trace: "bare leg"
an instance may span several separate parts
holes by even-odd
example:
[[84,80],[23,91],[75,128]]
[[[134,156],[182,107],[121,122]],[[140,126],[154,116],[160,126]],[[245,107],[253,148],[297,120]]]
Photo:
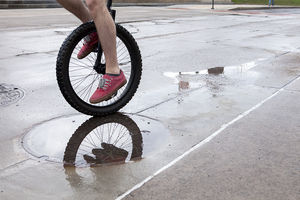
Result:
[[55,0],[66,9],[73,14],[78,18],[84,23],[92,20],[91,14],[90,13],[88,9],[81,0]]
[[114,74],[118,74],[121,72],[120,71],[117,60],[116,45],[116,29],[115,24],[107,8],[104,0],[86,0],[89,9],[95,23],[103,51],[105,56],[106,62],[106,73]]

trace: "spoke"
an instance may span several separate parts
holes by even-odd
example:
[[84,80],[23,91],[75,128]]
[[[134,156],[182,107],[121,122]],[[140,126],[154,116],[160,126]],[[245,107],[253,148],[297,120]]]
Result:
[[84,140],[83,139],[82,145],[87,147],[92,148],[97,147],[97,146],[90,134],[88,135],[87,136]]
[[[82,75],[81,76],[83,76],[83,78],[77,78],[70,80],[73,86],[75,86],[75,88],[73,87],[75,90],[89,77],[91,76],[95,76],[95,74],[92,70],[88,75],[84,76],[86,75]],[[75,76],[76,78],[76,76],[74,75],[69,77],[71,78],[70,79]],[[77,76],[77,77],[80,76],[81,75],[78,75]],[[74,81],[74,85],[73,83]]]
[[90,62],[89,63],[88,65],[86,62],[78,60],[78,59],[73,58],[70,62],[70,65],[73,67],[77,67],[89,69],[92,68],[93,64],[94,63]]
[[73,66],[69,66],[69,70],[70,68],[69,72],[73,72],[81,70],[93,70],[93,66],[90,66],[86,65],[88,66],[78,65],[77,66],[71,65]]
[[85,99],[89,97],[91,93],[91,90],[94,84],[98,79],[98,75],[94,75],[96,76],[92,82],[79,91],[77,92],[84,97],[82,98]]

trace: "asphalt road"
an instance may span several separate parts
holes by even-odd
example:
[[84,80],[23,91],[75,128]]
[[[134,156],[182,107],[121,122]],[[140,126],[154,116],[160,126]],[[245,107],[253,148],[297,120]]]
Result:
[[[143,59],[143,74],[140,86],[134,98],[117,115],[94,119],[79,113],[69,106],[62,96],[56,83],[55,64],[58,50],[65,37],[81,22],[62,9],[0,10],[0,81],[1,102],[0,127],[0,199],[265,199],[300,199],[300,123],[299,109],[300,85],[300,42],[299,9],[272,9],[255,6],[215,5],[215,10],[209,5],[175,5],[156,7],[117,7],[117,20],[132,33],[140,47]],[[101,148],[102,142],[114,144],[128,153],[126,157],[121,157],[122,164],[89,166],[83,156],[90,155],[93,148]],[[75,154],[77,167],[63,165],[63,158]],[[229,10],[237,7],[246,7],[250,10]],[[123,126],[128,131],[121,131]]]

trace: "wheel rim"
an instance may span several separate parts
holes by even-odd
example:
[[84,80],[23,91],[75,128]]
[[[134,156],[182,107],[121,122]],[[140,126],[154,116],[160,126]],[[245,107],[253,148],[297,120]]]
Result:
[[[97,104],[93,104],[89,103],[89,99],[96,90],[100,81],[102,74],[97,73],[93,68],[95,62],[97,58],[97,52],[91,52],[89,55],[82,59],[78,59],[77,56],[78,53],[82,47],[84,42],[83,38],[87,35],[95,31],[95,30],[87,33],[79,39],[79,41],[71,54],[69,64],[68,73],[71,86],[78,99],[84,103],[88,106],[95,108],[106,107],[116,103],[128,90],[132,81],[132,61],[130,53],[123,37],[118,34],[117,41],[117,57],[120,69],[122,70],[127,80],[127,84],[118,90],[117,94],[109,100],[101,102]],[[101,63],[105,63],[105,58],[103,54],[102,58]]]

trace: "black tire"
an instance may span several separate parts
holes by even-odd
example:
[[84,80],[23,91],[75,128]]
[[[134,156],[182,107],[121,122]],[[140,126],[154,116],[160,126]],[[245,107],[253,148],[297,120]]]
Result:
[[93,69],[97,56],[97,52],[96,50],[83,59],[78,60],[77,55],[83,44],[83,39],[92,32],[96,32],[96,28],[93,22],[87,22],[76,29],[66,38],[60,49],[57,59],[56,74],[59,87],[64,97],[69,104],[78,111],[85,114],[95,116],[101,116],[111,114],[116,112],[127,104],[134,95],[140,82],[142,71],[142,61],[140,51],[138,46],[131,34],[124,28],[120,25],[116,23],[117,39],[117,55],[120,68],[123,70],[127,80],[127,84],[118,90],[117,95],[109,100],[96,104],[89,103],[89,99],[98,86],[100,78],[102,74]]
[[119,148],[126,149],[131,153],[130,160],[138,160],[142,159],[143,147],[143,141],[140,129],[137,125],[129,116],[120,113],[116,113],[108,116],[98,117],[93,117],[84,122],[74,133],[71,137],[66,147],[63,159],[65,166],[72,166],[83,165],[75,161],[78,159],[83,159],[83,155],[88,155],[93,156],[92,149],[97,148],[101,148],[101,143],[105,142],[113,145]]

